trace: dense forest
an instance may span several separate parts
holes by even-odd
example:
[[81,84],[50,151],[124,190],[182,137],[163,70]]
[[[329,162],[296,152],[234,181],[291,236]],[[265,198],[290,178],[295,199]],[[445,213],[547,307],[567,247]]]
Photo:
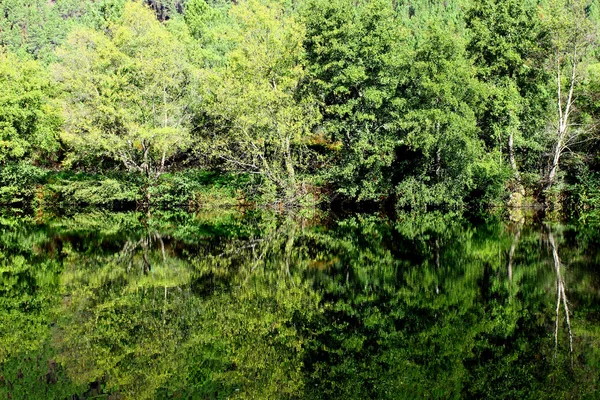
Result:
[[600,89],[600,0],[0,0],[0,398],[19,399],[412,399],[597,399],[600,392]]
[[87,206],[120,209],[135,207],[200,207],[207,204],[269,204],[284,208],[331,202],[416,209],[545,204],[555,208],[586,209],[600,204],[599,118],[600,114],[600,55],[597,49],[600,4],[593,0],[159,0],[2,0],[0,7],[0,204],[7,209],[26,211],[65,210]]

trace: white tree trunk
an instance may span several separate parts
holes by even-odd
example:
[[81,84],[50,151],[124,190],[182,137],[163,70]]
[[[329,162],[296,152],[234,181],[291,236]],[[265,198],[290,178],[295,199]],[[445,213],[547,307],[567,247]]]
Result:
[[514,133],[511,131],[509,135],[508,143],[509,151],[509,158],[511,166],[513,170],[514,176],[518,183],[522,182],[521,181],[520,175],[517,166],[515,158],[514,143]]
[[568,94],[565,102],[563,104],[562,91],[561,60],[557,53],[556,58],[557,106],[559,121],[557,132],[557,140],[554,149],[552,161],[547,177],[545,190],[549,190],[554,184],[559,167],[560,159],[565,147],[566,142],[568,138],[569,119],[572,111],[574,89],[576,84],[576,75],[578,64],[577,55],[577,48],[574,47],[571,62],[571,74],[568,89]]

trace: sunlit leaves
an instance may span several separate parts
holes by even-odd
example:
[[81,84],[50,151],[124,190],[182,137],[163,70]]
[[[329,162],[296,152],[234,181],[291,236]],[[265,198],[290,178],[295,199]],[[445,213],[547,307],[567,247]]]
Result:
[[59,50],[60,62],[55,68],[55,75],[64,93],[65,132],[62,138],[71,148],[70,162],[90,163],[102,157],[108,157],[123,164],[125,169],[151,177],[164,172],[166,165],[173,156],[189,146],[189,126],[188,89],[193,76],[183,45],[157,21],[151,11],[136,3],[131,3],[126,6],[118,24],[112,26],[108,34],[98,32],[85,28],[74,30],[67,39],[67,44]]
[[234,48],[227,53],[227,65],[204,71],[203,93],[204,97],[200,106],[207,118],[206,127],[201,130],[203,140],[199,144],[200,150],[234,170],[260,175],[267,193],[270,185],[274,186],[275,195],[291,200],[298,194],[296,170],[303,167],[305,163],[301,139],[310,131],[317,117],[311,97],[299,97],[298,86],[305,75],[302,44],[305,29],[292,17],[286,14],[281,4],[275,2],[268,4],[253,0],[242,3],[230,11],[231,17],[235,22],[235,29],[229,33]]
[[0,49],[0,166],[8,161],[18,161],[27,159],[36,161],[40,158],[49,158],[58,148],[57,134],[60,123],[57,111],[50,102],[53,91],[53,87],[49,78],[37,62],[30,60],[21,60],[11,53]]

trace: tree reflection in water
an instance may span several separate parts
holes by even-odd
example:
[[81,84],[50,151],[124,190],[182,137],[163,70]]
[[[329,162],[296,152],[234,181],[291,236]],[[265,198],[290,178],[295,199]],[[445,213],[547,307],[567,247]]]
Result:
[[559,323],[561,302],[564,308],[565,318],[568,331],[569,345],[571,365],[571,368],[574,368],[573,349],[573,336],[570,319],[570,312],[565,291],[565,283],[561,271],[562,263],[558,253],[558,249],[554,239],[554,235],[548,226],[548,241],[551,248],[554,264],[554,268],[556,272],[556,288],[557,295],[556,316],[555,333],[554,331],[555,343],[555,358],[556,360],[558,349]]
[[[598,388],[599,355],[598,237],[593,228],[578,225],[552,227],[520,223],[508,225],[496,220],[475,224],[455,215],[401,215],[395,220],[362,214],[341,220],[283,218],[259,212],[229,213],[206,215],[165,215],[147,218],[134,214],[88,215],[22,227],[4,225],[1,235],[2,296],[0,353],[1,363],[0,396],[63,398],[75,395],[85,398],[109,392],[117,398],[464,398],[593,398]],[[568,360],[561,355],[559,309],[563,308],[568,346]]]

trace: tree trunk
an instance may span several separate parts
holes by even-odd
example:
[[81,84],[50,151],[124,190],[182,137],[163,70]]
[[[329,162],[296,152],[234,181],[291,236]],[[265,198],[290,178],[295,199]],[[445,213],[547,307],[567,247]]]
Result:
[[513,265],[514,257],[516,249],[520,236],[521,232],[520,227],[518,227],[513,239],[513,241],[509,252],[508,269],[508,278],[510,282],[512,282],[513,272]]
[[287,175],[288,181],[288,185],[287,192],[288,190],[288,195],[291,199],[295,195],[296,185],[296,180],[294,167],[291,152],[290,143],[290,139],[288,136],[285,140],[285,164]]
[[563,103],[561,68],[561,60],[557,53],[556,58],[557,108],[559,120],[558,128],[557,132],[558,136],[553,156],[553,161],[548,174],[545,190],[549,190],[554,183],[559,166],[560,159],[566,143],[569,123],[569,119],[574,101],[573,95],[576,82],[576,75],[578,64],[578,55],[577,48],[574,46],[571,61],[571,70],[567,96]]
[[520,184],[521,180],[519,172],[517,166],[515,158],[514,143],[514,133],[510,131],[508,142],[510,163],[516,180]]
[[569,303],[566,296],[565,286],[565,282],[561,272],[561,267],[562,263],[558,253],[557,247],[551,230],[548,227],[548,240],[551,247],[556,275],[557,283],[557,296],[556,319],[554,337],[555,335],[555,359],[558,351],[558,340],[559,318],[561,301],[565,311],[565,319],[568,331],[571,369],[574,370],[574,364],[573,334],[570,319]]
[[559,164],[563,149],[564,141],[566,133],[566,125],[564,128],[562,127],[559,128],[558,140],[555,147],[554,151],[553,160],[550,170],[548,174],[545,190],[550,190],[555,180],[558,169]]

